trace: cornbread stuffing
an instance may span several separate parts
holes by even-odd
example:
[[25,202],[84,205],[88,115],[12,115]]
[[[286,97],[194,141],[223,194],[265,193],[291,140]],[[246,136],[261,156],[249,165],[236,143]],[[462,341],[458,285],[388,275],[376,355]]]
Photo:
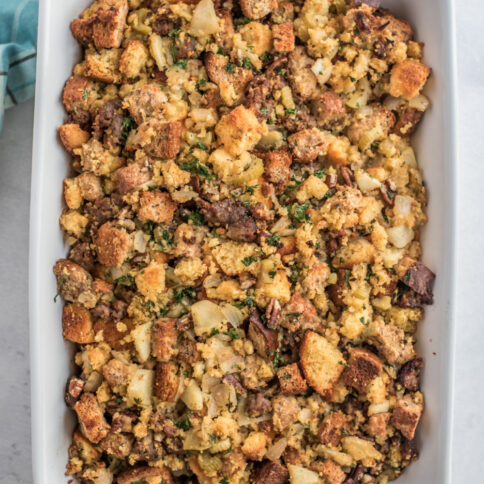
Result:
[[423,44],[415,40],[411,26],[380,6],[380,0],[185,0],[97,0],[70,24],[73,35],[83,48],[83,56],[65,85],[62,100],[68,114],[58,136],[72,158],[73,175],[64,180],[65,207],[59,221],[71,250],[53,268],[63,302],[62,329],[64,340],[77,344],[76,373],[67,383],[66,402],[78,416],[65,473],[84,484],[244,484],[384,484],[398,477],[418,455],[414,438],[425,405],[418,380],[424,364],[413,347],[425,304],[432,304],[433,272],[421,263],[420,231],[425,222],[426,190],[410,140],[430,103],[422,92],[431,71],[423,62]]

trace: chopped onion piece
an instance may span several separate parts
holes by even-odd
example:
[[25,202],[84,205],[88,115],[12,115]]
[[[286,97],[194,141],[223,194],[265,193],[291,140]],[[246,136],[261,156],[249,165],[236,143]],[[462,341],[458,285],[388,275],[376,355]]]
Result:
[[367,192],[371,191],[380,187],[381,185],[380,181],[374,177],[373,177],[366,172],[362,171],[357,171],[355,174],[355,178],[359,188],[363,192]]
[[208,300],[204,300],[194,303],[191,307],[191,311],[194,323],[194,330],[196,335],[199,336],[206,333],[210,333],[212,329],[215,329],[221,325],[225,318],[223,313],[218,305]]
[[388,239],[395,247],[400,248],[404,248],[413,240],[414,236],[414,231],[403,224],[399,226],[390,228],[387,229]]
[[229,322],[231,324],[235,327],[240,326],[244,319],[243,313],[236,307],[230,304],[224,304],[220,307],[224,315]]
[[283,453],[286,448],[288,443],[286,438],[282,438],[278,439],[274,444],[269,447],[266,453],[265,457],[270,460],[274,461],[279,459]]
[[218,18],[215,11],[214,5],[212,0],[201,0],[195,8],[191,22],[190,29],[191,34],[197,37],[204,37],[215,33],[219,31],[220,27],[219,28]]

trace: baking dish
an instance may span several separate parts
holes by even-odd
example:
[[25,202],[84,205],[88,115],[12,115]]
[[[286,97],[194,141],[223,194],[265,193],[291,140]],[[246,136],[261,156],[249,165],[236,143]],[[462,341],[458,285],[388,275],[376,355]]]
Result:
[[[64,384],[71,370],[73,348],[63,341],[60,326],[62,303],[53,301],[56,289],[52,268],[56,260],[68,252],[57,223],[62,207],[62,180],[68,174],[69,160],[57,140],[56,130],[65,117],[60,98],[63,86],[79,54],[77,44],[70,35],[69,24],[91,0],[73,1],[45,0],[41,3],[39,28],[37,81],[32,183],[30,253],[30,314],[31,336],[33,470],[34,482],[40,484],[68,482],[64,472],[74,419],[63,400]],[[421,452],[419,461],[410,466],[398,482],[407,483],[443,484],[450,482],[450,465],[452,398],[454,233],[455,181],[455,93],[453,8],[451,1],[383,0],[383,4],[415,27],[418,39],[426,43],[425,60],[434,70],[426,92],[432,104],[415,138],[414,144],[429,189],[430,201],[427,212],[430,219],[422,235],[424,263],[436,272],[435,304],[427,309],[426,317],[419,329],[419,351],[427,361],[422,383],[427,406],[418,437]]]

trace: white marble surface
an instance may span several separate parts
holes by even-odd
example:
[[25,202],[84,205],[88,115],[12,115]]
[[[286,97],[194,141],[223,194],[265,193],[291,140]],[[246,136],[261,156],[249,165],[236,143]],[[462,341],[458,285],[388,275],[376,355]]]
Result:
[[[482,0],[457,0],[457,20],[459,83],[459,152],[458,175],[458,259],[457,284],[455,402],[453,459],[453,484],[482,484],[484,480],[484,389],[482,373],[484,366],[484,317],[481,307],[484,290],[484,217],[482,181],[484,177],[484,55],[484,30],[482,26]],[[30,178],[31,134],[33,103],[29,102],[8,112],[6,116],[4,129],[0,136],[0,259],[0,305],[3,329],[0,335],[0,364],[2,388],[0,395],[0,484],[28,484],[32,482],[30,464],[30,407],[28,357],[27,274],[28,252],[28,213]]]

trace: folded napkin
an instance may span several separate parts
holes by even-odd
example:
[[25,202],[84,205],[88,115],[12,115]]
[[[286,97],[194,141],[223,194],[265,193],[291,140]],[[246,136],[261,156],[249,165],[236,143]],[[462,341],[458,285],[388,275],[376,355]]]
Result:
[[0,131],[2,127],[4,110],[33,96],[35,84],[36,50],[38,11],[38,0],[0,0]]

